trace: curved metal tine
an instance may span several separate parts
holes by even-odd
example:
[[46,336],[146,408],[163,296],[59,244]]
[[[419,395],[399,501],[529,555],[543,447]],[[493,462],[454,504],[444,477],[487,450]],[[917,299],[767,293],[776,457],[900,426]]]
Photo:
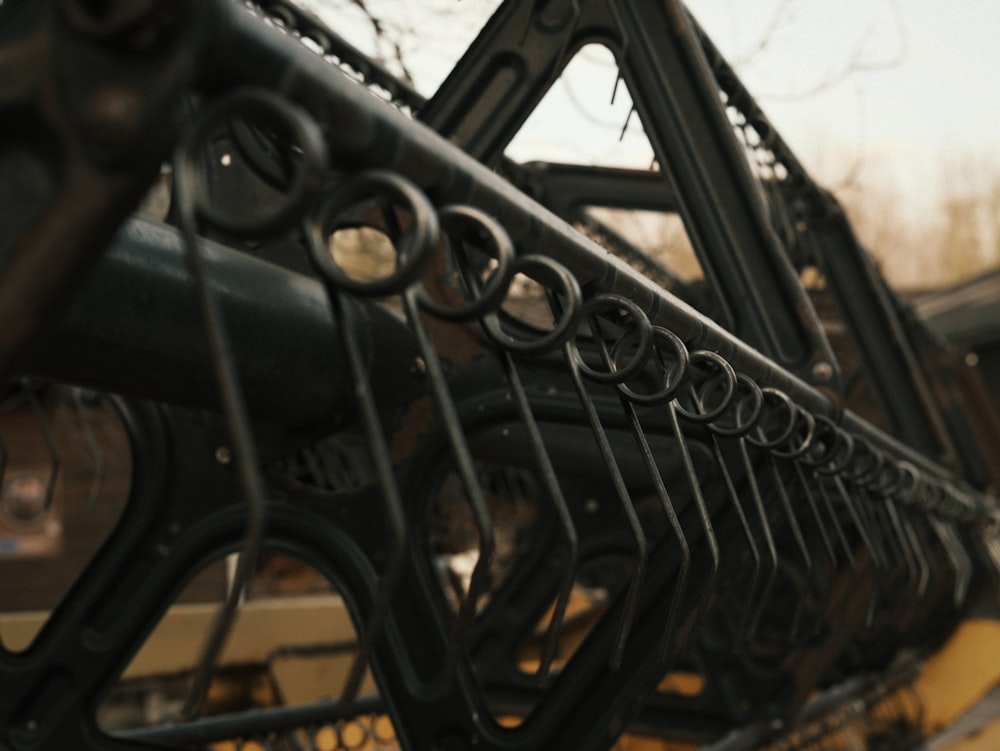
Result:
[[[537,469],[547,494],[555,509],[567,548],[567,561],[560,577],[560,582],[552,614],[545,634],[541,658],[536,677],[543,682],[549,674],[558,649],[558,640],[568,607],[574,584],[579,553],[579,543],[571,512],[558,481],[558,477],[531,409],[529,400],[512,354],[497,344],[494,348],[499,360],[521,422],[527,433],[533,455],[538,463]],[[481,287],[480,281],[470,267],[462,242],[456,242],[455,249],[459,268],[466,286],[475,294],[479,292]],[[490,341],[490,337],[484,337],[484,341]]]
[[[247,585],[251,580],[264,539],[264,528],[267,512],[266,488],[260,470],[256,444],[225,324],[217,297],[209,284],[202,244],[197,233],[197,216],[193,195],[182,187],[184,180],[175,180],[175,187],[179,220],[187,267],[192,278],[202,324],[208,344],[222,412],[232,449],[240,489],[247,505],[246,524],[242,548],[239,552],[231,589],[211,625],[196,666],[193,680],[181,712],[183,718],[189,720],[197,716],[207,694],[212,671],[235,621]],[[176,161],[182,164],[189,162],[180,147]]]
[[884,557],[890,571],[906,570],[910,588],[915,586],[917,575],[915,567],[910,560],[908,552],[908,546],[904,545],[889,510],[890,500],[888,495],[881,493],[877,495],[859,487],[859,493],[867,503],[867,510],[879,535]]
[[954,583],[953,592],[953,602],[957,607],[961,602],[961,596],[962,564],[957,555],[953,541],[947,530],[947,525],[931,511],[928,517],[931,528],[937,536],[944,550],[953,572]]
[[753,571],[744,606],[740,611],[734,648],[738,652],[743,651],[746,647],[755,598],[762,570],[761,555],[726,462],[722,454],[718,437],[713,434],[711,440],[713,456],[722,476],[727,492],[748,546],[753,562]]
[[836,570],[838,563],[835,546],[822,517],[815,495],[806,475],[805,471],[799,462],[793,462],[799,482],[807,501],[808,506],[818,529],[825,552],[832,568]]
[[816,483],[819,493],[830,519],[840,546],[842,548],[849,567],[856,575],[857,567],[854,552],[847,538],[835,507],[822,477],[814,472],[813,477]]
[[764,548],[768,554],[768,561],[769,569],[751,618],[749,624],[747,638],[750,642],[755,638],[763,610],[775,584],[777,573],[778,556],[774,539],[750,457],[746,438],[741,436],[737,440],[738,448],[744,467],[747,481],[764,538],[765,544]]
[[877,554],[880,566],[887,572],[892,569],[892,563],[887,549],[884,543],[883,534],[884,530],[880,524],[876,514],[877,505],[872,497],[862,485],[856,483],[854,487],[857,495],[856,509],[860,517],[866,521],[870,539],[872,543],[874,552]]
[[918,591],[920,580],[920,571],[915,552],[912,546],[911,541],[904,530],[901,517],[895,501],[887,495],[884,500],[886,512],[890,521],[892,530],[896,537],[897,544],[904,556],[908,573],[909,585],[915,595]]
[[459,476],[465,489],[479,538],[479,556],[471,576],[468,592],[461,603],[450,635],[446,655],[438,675],[434,681],[435,692],[443,693],[450,688],[465,635],[472,624],[480,596],[485,592],[489,577],[489,565],[494,553],[494,536],[492,523],[468,444],[465,439],[458,413],[450,395],[442,366],[433,343],[421,320],[417,298],[417,287],[413,284],[401,295],[408,324],[413,331],[426,368],[426,374],[445,429]]
[[[672,532],[676,539],[681,558],[676,582],[667,613],[665,626],[656,651],[657,664],[665,670],[681,650],[671,650],[679,623],[681,608],[686,598],[689,578],[691,559],[690,547],[644,431],[633,403],[619,392],[619,397],[644,463],[652,481],[659,501]],[[604,364],[609,370],[612,366],[612,359],[603,337],[598,335],[595,339]],[[590,327],[596,332],[599,325],[595,320]]]
[[627,522],[636,548],[638,560],[627,591],[622,617],[618,629],[608,665],[613,669],[620,667],[629,633],[634,622],[638,603],[638,599],[648,560],[649,553],[647,539],[609,441],[575,359],[572,341],[563,345],[564,355],[580,402],[602,458],[608,471],[614,490]]
[[[94,433],[91,419],[83,403],[82,396],[82,389],[75,387],[71,387],[71,394],[85,441],[94,459],[94,476],[87,502],[87,510],[93,510],[101,491],[106,475],[106,464],[104,454]],[[0,481],[2,481],[2,474],[0,474]]]
[[954,549],[961,565],[961,570],[962,574],[957,589],[956,605],[960,605],[965,601],[971,582],[974,571],[974,564],[966,548],[954,527],[953,523],[947,523],[946,528],[954,543]]
[[871,529],[852,498],[840,476],[834,475],[832,480],[836,489],[863,541],[871,557],[875,575],[873,579],[873,590],[866,618],[866,626],[873,626],[875,610],[879,595],[879,579],[881,571],[885,568],[880,551],[873,542]]
[[42,406],[35,393],[28,379],[22,379],[21,385],[28,403],[36,419],[47,450],[50,456],[50,471],[46,481],[44,507],[45,512],[50,511],[53,501],[55,488],[61,467],[61,458]]
[[346,676],[340,697],[342,703],[351,704],[358,695],[366,672],[374,644],[391,608],[391,603],[404,569],[407,539],[405,513],[390,457],[388,445],[384,435],[361,347],[357,339],[350,309],[345,303],[342,294],[327,286],[327,292],[338,328],[353,382],[360,419],[366,436],[370,455],[377,475],[384,519],[387,528],[388,548],[391,553],[374,599],[371,610],[359,639],[358,651]]
[[[813,565],[806,541],[781,477],[776,461],[773,456],[769,454],[767,459],[780,503],[791,529],[793,538],[801,556],[805,571],[805,590],[808,590],[813,571]],[[787,640],[792,644],[797,640],[801,627],[801,621],[807,600],[806,596],[802,596],[798,599]]]
[[[852,581],[857,582],[858,570],[854,552],[846,536],[844,529],[825,482],[828,478],[824,478],[814,471],[812,476],[816,483],[821,498],[831,521],[840,546],[843,550],[848,567],[851,573]],[[842,626],[846,621],[848,614],[848,608],[840,608],[840,625]]]
[[962,574],[957,588],[956,605],[960,605],[965,601],[974,572],[974,564],[954,525],[955,523],[952,519],[944,524],[948,534],[952,539],[954,549],[960,563]]
[[557,476],[538,426],[531,412],[527,395],[510,353],[504,352],[499,354],[502,367],[522,423],[527,431],[533,454],[537,460],[540,477],[549,497],[555,508],[567,548],[567,562],[562,572],[553,612],[547,627],[542,654],[536,677],[543,681],[548,675],[558,650],[558,640],[569,604],[575,580],[579,546],[577,533],[573,524],[571,512],[560,487]]
[[917,596],[922,599],[928,591],[931,571],[930,559],[922,539],[915,526],[914,521],[910,514],[904,513],[901,517],[904,532],[908,538],[915,556],[919,572],[917,591]]
[[884,498],[876,498],[863,487],[856,487],[859,497],[859,511],[865,515],[871,524],[873,541],[877,543],[888,577],[904,567],[901,553],[894,547],[889,530],[889,525],[885,507]]
[[709,604],[716,587],[720,558],[718,543],[690,453],[686,438],[679,423],[677,408],[677,399],[672,399],[667,406],[671,426],[677,439],[686,475],[692,491],[692,496],[696,504],[701,525],[711,559],[711,570],[696,610],[694,619],[686,641],[680,651],[689,649],[694,643],[707,615]]
[[[824,520],[814,493],[804,469],[799,462],[793,462],[797,479],[806,498],[806,502],[820,535],[824,550],[830,565],[830,576],[835,576],[838,569],[838,562],[835,547]],[[814,625],[814,634],[818,633],[823,627],[823,620],[818,618]]]

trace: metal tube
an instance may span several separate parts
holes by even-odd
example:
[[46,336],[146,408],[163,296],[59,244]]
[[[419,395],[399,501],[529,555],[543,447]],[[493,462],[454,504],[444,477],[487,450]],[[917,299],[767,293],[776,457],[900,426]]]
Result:
[[[29,374],[109,391],[197,407],[216,408],[218,398],[179,234],[172,228],[136,218],[126,223],[92,272],[80,286],[66,312],[38,338],[26,361]],[[353,389],[341,355],[340,341],[325,292],[317,281],[205,240],[204,251],[211,285],[220,302],[246,394],[246,399],[254,417],[280,419],[285,425],[316,423],[353,408]],[[379,363],[388,361],[388,352],[396,351],[392,361],[398,363],[401,336],[391,336],[395,329],[391,316],[373,306],[358,307],[361,334],[379,326],[379,336],[361,336],[367,358],[374,372]],[[397,389],[380,389],[380,398],[394,400],[407,392],[398,368],[382,368],[382,381],[392,372]],[[386,352],[385,360],[374,355],[375,348]]]

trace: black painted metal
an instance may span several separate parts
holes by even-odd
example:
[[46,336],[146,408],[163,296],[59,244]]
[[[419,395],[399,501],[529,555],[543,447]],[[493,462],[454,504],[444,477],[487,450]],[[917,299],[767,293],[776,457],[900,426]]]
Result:
[[916,322],[903,323],[898,303],[881,278],[872,259],[858,241],[840,205],[832,195],[817,186],[709,38],[695,23],[695,30],[714,75],[731,105],[737,108],[783,173],[773,177],[775,198],[791,216],[790,243],[800,265],[815,263],[823,272],[832,295],[864,365],[865,375],[884,407],[894,434],[913,447],[951,465],[964,460],[966,472],[971,466],[956,449],[956,442],[966,443],[961,419],[947,426],[940,399],[935,396],[927,368],[919,358],[908,331]]
[[[190,406],[211,407],[217,404],[216,387],[206,361],[206,341],[201,331],[179,235],[173,228],[137,218],[127,222],[74,297],[69,309],[52,324],[28,356],[25,371],[41,377]],[[321,285],[313,279],[283,269],[220,245],[205,243],[210,278],[231,333],[235,354],[251,411],[256,417],[305,426],[331,422],[354,411],[353,391],[337,341],[337,327]],[[417,357],[405,331],[393,316],[374,306],[352,303],[365,357],[377,382],[379,402],[404,404],[419,382],[409,370],[390,367],[392,363]]]
[[[281,254],[306,243],[321,283],[189,236],[207,260],[208,288],[229,332],[215,335],[231,352],[256,425],[236,431],[264,456],[266,544],[301,557],[340,586],[361,636],[360,668],[367,657],[404,749],[607,749],[630,725],[667,738],[707,743],[744,726],[741,742],[758,742],[772,722],[810,722],[809,695],[843,676],[885,672],[900,649],[922,648],[953,624],[970,592],[989,572],[995,504],[920,452],[921,441],[899,442],[842,409],[835,396],[836,366],[778,235],[773,184],[765,200],[719,101],[718,71],[678,3],[507,2],[422,116],[445,137],[375,98],[296,40],[235,3],[206,2],[194,25],[218,18],[202,76],[178,72],[221,115],[252,101],[259,114],[293,123],[292,135],[266,129],[269,145],[290,165],[303,161],[330,180],[317,202],[303,179],[303,191],[272,207],[281,218]],[[248,505],[233,470],[216,461],[216,449],[236,430],[212,400],[212,359],[195,344],[204,334],[175,232],[136,221],[113,244],[55,327],[35,333],[29,362],[39,374],[173,403],[120,402],[132,438],[135,484],[120,526],[25,654],[0,653],[0,743],[9,748],[133,748],[96,730],[95,706],[193,570],[241,545]],[[670,175],[534,167],[550,205],[569,218],[580,201],[682,210],[717,292],[749,329],[746,342],[619,261],[452,143],[495,159],[574,50],[593,39],[615,48],[649,136]],[[328,255],[327,234],[360,224],[380,228],[401,256],[389,278],[365,281],[347,277]],[[493,506],[514,478],[528,497],[535,518],[502,578],[493,571],[505,522]],[[557,665],[573,582],[588,584],[603,581],[608,599],[571,657]],[[195,145],[211,139],[210,118],[187,132],[177,198],[202,219],[213,217],[210,187],[195,179]],[[536,279],[555,324],[547,334],[500,307],[516,271]],[[346,442],[357,452],[348,477],[322,466],[292,474],[282,462],[329,440]],[[208,727],[236,735],[324,719],[306,710],[191,726],[189,739]],[[450,605],[436,546],[479,553],[469,584]],[[325,45],[400,100],[413,97],[331,35]],[[117,223],[120,208],[108,206],[72,225],[82,232]],[[671,672],[695,675],[702,688],[687,694],[661,687]],[[454,507],[443,544],[433,518],[447,487]],[[222,228],[237,242],[280,229],[235,223]],[[540,667],[526,670],[522,650],[543,631]],[[314,133],[320,127],[330,160],[293,138]],[[283,20],[321,38],[316,22],[293,14]],[[250,171],[267,169],[266,150],[244,158]],[[494,275],[482,279],[476,255],[494,257]],[[532,169],[506,164],[517,182],[530,181]],[[525,720],[515,728],[497,721],[510,712]],[[398,295],[395,308],[365,299]],[[369,710],[340,703],[330,713]]]
[[572,56],[585,43],[607,44],[614,52],[660,166],[660,177],[677,196],[692,242],[720,304],[721,321],[729,329],[805,380],[819,383],[836,394],[839,390],[835,360],[810,304],[767,217],[767,209],[732,130],[702,51],[679,4],[579,2],[569,0],[539,4],[504,3],[435,95],[421,111],[421,119],[481,161],[494,163]]

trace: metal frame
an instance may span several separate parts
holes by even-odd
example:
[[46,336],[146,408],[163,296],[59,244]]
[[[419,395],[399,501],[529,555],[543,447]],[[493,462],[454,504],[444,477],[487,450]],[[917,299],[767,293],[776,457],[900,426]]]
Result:
[[[991,574],[997,503],[927,455],[950,438],[916,375],[882,370],[881,352],[866,364],[889,390],[902,378],[912,385],[889,410],[921,409],[894,439],[843,408],[834,356],[800,282],[790,248],[774,228],[775,189],[752,170],[718,96],[740,94],[677,2],[506,2],[436,96],[422,105],[375,65],[361,72],[419,109],[418,123],[240,4],[219,1],[114,6],[99,19],[74,0],[48,5],[7,1],[0,71],[40,85],[4,94],[4,179],[23,157],[55,183],[31,182],[30,218],[0,216],[0,316],[5,367],[130,394],[118,403],[133,440],[135,486],[125,517],[26,653],[0,652],[0,746],[134,748],[95,729],[94,707],[193,570],[219,554],[271,545],[301,556],[340,586],[359,631],[359,657],[338,704],[296,717],[306,724],[372,708],[356,694],[368,660],[404,748],[608,748],[630,724],[656,734],[705,744],[754,721],[796,720],[812,692],[840,676],[883,670],[902,649],[921,650],[955,622],[973,587]],[[676,199],[718,298],[732,307],[722,326],[606,252],[489,168],[575,49],[593,39],[613,48],[664,171],[652,198],[627,193],[649,176],[589,171],[590,182],[565,192],[557,168],[534,168],[551,205],[564,214],[578,196],[607,191],[628,205]],[[295,168],[261,218],[224,216],[198,163],[204,146],[233,117],[260,118],[270,144]],[[427,518],[447,476],[457,477],[479,558],[455,608],[439,584]],[[499,583],[490,574],[499,523],[490,509],[489,467],[527,478],[537,515],[530,540]],[[356,484],[322,487],[282,473],[274,461],[342,431],[364,447],[368,459]],[[567,663],[555,665],[568,603],[582,564],[617,555],[609,604]],[[376,227],[392,240],[400,259],[388,280],[352,280],[328,255],[329,233],[361,224]],[[101,254],[175,134],[175,231],[134,222]],[[311,278],[205,241],[197,231],[238,242],[267,236],[281,256],[301,243],[309,250]],[[547,333],[501,308],[517,271],[536,280],[555,324]],[[193,91],[205,102],[196,118],[148,143],[137,124],[162,115]],[[895,332],[892,306],[869,285],[845,315],[856,330],[871,322]],[[852,256],[825,269],[838,289],[873,278],[855,244]],[[693,696],[656,690],[670,671],[697,672],[705,686]],[[518,653],[549,612],[537,674],[524,671]],[[235,609],[226,604],[198,667],[207,676]],[[52,94],[53,76],[79,58],[78,89]],[[363,69],[365,62],[330,34],[320,47]],[[811,225],[808,236],[841,248],[850,238]],[[245,175],[266,173],[263,156],[241,153]],[[64,197],[88,190],[93,200],[64,212]],[[741,110],[771,139],[764,118],[743,100]],[[220,444],[235,448],[232,469],[215,460]],[[46,138],[57,144],[54,166],[38,157]],[[484,279],[474,254],[492,256],[496,269]],[[497,717],[510,711],[525,718],[517,728],[502,727]],[[531,178],[533,170],[506,164],[516,181]],[[400,314],[371,300],[395,294]],[[94,140],[93,108],[110,143]],[[204,336],[210,344],[190,359],[189,344]],[[32,65],[54,48],[58,66]],[[45,121],[41,137],[23,124]],[[123,59],[143,64],[117,74]],[[166,79],[151,99],[140,92]],[[151,299],[169,315],[149,314]]]

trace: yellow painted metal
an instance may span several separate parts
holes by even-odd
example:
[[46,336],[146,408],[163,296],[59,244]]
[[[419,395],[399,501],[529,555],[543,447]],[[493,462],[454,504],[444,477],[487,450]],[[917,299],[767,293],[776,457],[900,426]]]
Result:
[[[988,619],[970,619],[963,622],[942,648],[928,659],[916,683],[916,687],[924,706],[924,733],[929,736],[940,732],[952,724],[1000,682],[1000,621]],[[1000,749],[998,743],[990,749]]]
[[997,751],[1000,747],[1000,717],[969,736],[949,745],[944,751]]

